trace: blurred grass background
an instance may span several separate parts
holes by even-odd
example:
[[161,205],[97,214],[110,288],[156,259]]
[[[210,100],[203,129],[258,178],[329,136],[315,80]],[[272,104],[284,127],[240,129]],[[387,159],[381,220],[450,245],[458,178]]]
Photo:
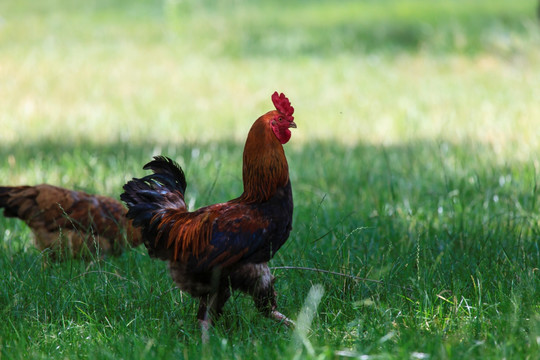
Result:
[[300,129],[296,140],[333,139],[345,142],[397,143],[426,138],[443,138],[453,141],[468,139],[524,151],[538,146],[537,137],[529,130],[535,128],[540,117],[534,100],[539,98],[538,28],[534,1],[420,1],[256,1],[92,1],[86,2],[49,0],[37,3],[26,1],[0,3],[0,62],[1,66],[0,141],[6,145],[43,139],[68,138],[72,141],[112,142],[149,140],[174,142],[228,139],[242,141],[253,116],[269,108],[268,95],[278,89],[290,96],[297,110]]
[[[540,262],[538,200],[540,106],[540,40],[536,1],[529,0],[279,1],[214,0],[124,1],[0,1],[0,183],[5,184],[52,184],[117,196],[125,180],[142,174],[141,166],[157,153],[174,157],[187,171],[190,208],[232,198],[241,192],[241,150],[248,130],[255,118],[271,108],[270,95],[277,89],[290,97],[298,126],[286,147],[295,197],[294,231],[271,265],[309,266],[383,280],[383,286],[318,273],[276,270],[280,309],[293,317],[299,311],[312,283],[322,283],[326,292],[309,336],[317,351],[313,358],[355,357],[360,358],[533,358],[538,353],[540,334],[538,266]],[[8,281],[0,291],[0,315],[7,320],[0,327],[0,353],[7,358],[115,358],[176,357],[251,358],[262,351],[275,358],[311,355],[292,344],[295,335],[261,318],[241,296],[229,304],[208,349],[199,345],[194,302],[175,290],[163,263],[150,260],[142,248],[121,257],[87,265],[76,262],[54,265],[43,272],[27,228],[18,221],[1,218],[0,276]]]

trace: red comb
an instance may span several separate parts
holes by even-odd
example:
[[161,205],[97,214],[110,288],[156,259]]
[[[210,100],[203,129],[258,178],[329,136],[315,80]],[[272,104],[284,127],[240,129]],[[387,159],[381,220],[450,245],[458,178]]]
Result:
[[277,91],[273,93],[272,97],[272,101],[277,111],[278,111],[283,115],[285,116],[286,120],[287,120],[291,122],[295,119],[292,115],[294,113],[294,109],[291,105],[289,99],[282,93],[278,95]]

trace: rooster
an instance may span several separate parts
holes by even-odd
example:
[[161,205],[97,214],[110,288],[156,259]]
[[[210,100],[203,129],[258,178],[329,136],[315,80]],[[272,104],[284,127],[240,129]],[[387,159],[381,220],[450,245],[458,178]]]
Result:
[[18,218],[24,221],[31,229],[35,237],[35,245],[40,251],[48,250],[51,260],[60,260],[68,256],[78,258],[88,259],[97,253],[119,255],[128,246],[137,246],[142,243],[140,230],[133,227],[132,222],[126,218],[126,209],[120,201],[108,197],[97,195],[91,195],[81,191],[74,191],[46,184],[34,186],[0,187],[0,208],[4,208],[4,216]]
[[239,197],[224,203],[207,206],[191,212],[187,209],[184,196],[187,185],[183,170],[171,159],[159,155],[142,168],[154,172],[140,179],[135,178],[126,184],[121,198],[128,206],[127,218],[133,219],[135,225],[142,228],[143,240],[150,256],[167,261],[172,278],[180,289],[189,293],[200,301],[197,317],[200,323],[204,340],[210,325],[221,315],[223,307],[233,290],[239,290],[251,296],[257,309],[265,315],[291,327],[294,323],[277,310],[274,280],[267,263],[286,241],[292,228],[293,200],[287,160],[282,145],[288,142],[291,136],[290,128],[296,128],[293,115],[294,109],[285,95],[275,92],[271,98],[276,109],[268,112],[257,119],[249,131],[243,154],[243,192]]

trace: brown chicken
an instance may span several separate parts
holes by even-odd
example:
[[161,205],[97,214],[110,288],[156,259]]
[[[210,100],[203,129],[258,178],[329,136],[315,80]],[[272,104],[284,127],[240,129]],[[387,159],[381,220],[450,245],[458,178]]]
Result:
[[141,179],[134,179],[126,184],[121,198],[129,208],[127,216],[142,228],[143,240],[151,256],[168,262],[171,275],[178,287],[200,300],[198,316],[203,332],[203,340],[211,322],[220,315],[233,290],[239,290],[252,296],[256,306],[263,314],[291,326],[291,321],[277,310],[274,280],[267,263],[286,241],[292,228],[293,201],[287,161],[282,145],[288,142],[291,136],[290,128],[296,128],[292,114],[294,110],[286,96],[276,93],[271,96],[276,109],[268,112],[255,121],[249,132],[243,154],[243,194],[228,202],[207,206],[191,212],[187,209],[184,199],[186,184],[184,173],[176,163],[167,158],[159,156],[143,167],[154,172]]
[[140,230],[134,227],[131,221],[126,218],[126,209],[120,201],[108,197],[97,195],[91,195],[81,191],[75,191],[45,184],[34,186],[0,187],[0,208],[4,208],[4,216],[18,218],[24,221],[31,229],[35,237],[35,245],[40,251],[47,250],[52,260],[60,260],[68,256],[77,258],[92,259],[96,254],[103,255],[108,254],[117,255],[121,254],[125,248],[137,246],[142,242]]

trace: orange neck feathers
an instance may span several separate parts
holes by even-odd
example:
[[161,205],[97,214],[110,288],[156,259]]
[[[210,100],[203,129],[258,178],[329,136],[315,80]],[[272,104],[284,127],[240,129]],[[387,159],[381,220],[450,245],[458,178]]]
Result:
[[244,192],[238,200],[246,202],[263,202],[269,200],[274,194],[279,187],[284,187],[289,180],[288,165],[282,145],[272,130],[270,123],[276,111],[271,111],[260,117],[253,125],[249,132],[244,149],[243,160],[243,176]]

